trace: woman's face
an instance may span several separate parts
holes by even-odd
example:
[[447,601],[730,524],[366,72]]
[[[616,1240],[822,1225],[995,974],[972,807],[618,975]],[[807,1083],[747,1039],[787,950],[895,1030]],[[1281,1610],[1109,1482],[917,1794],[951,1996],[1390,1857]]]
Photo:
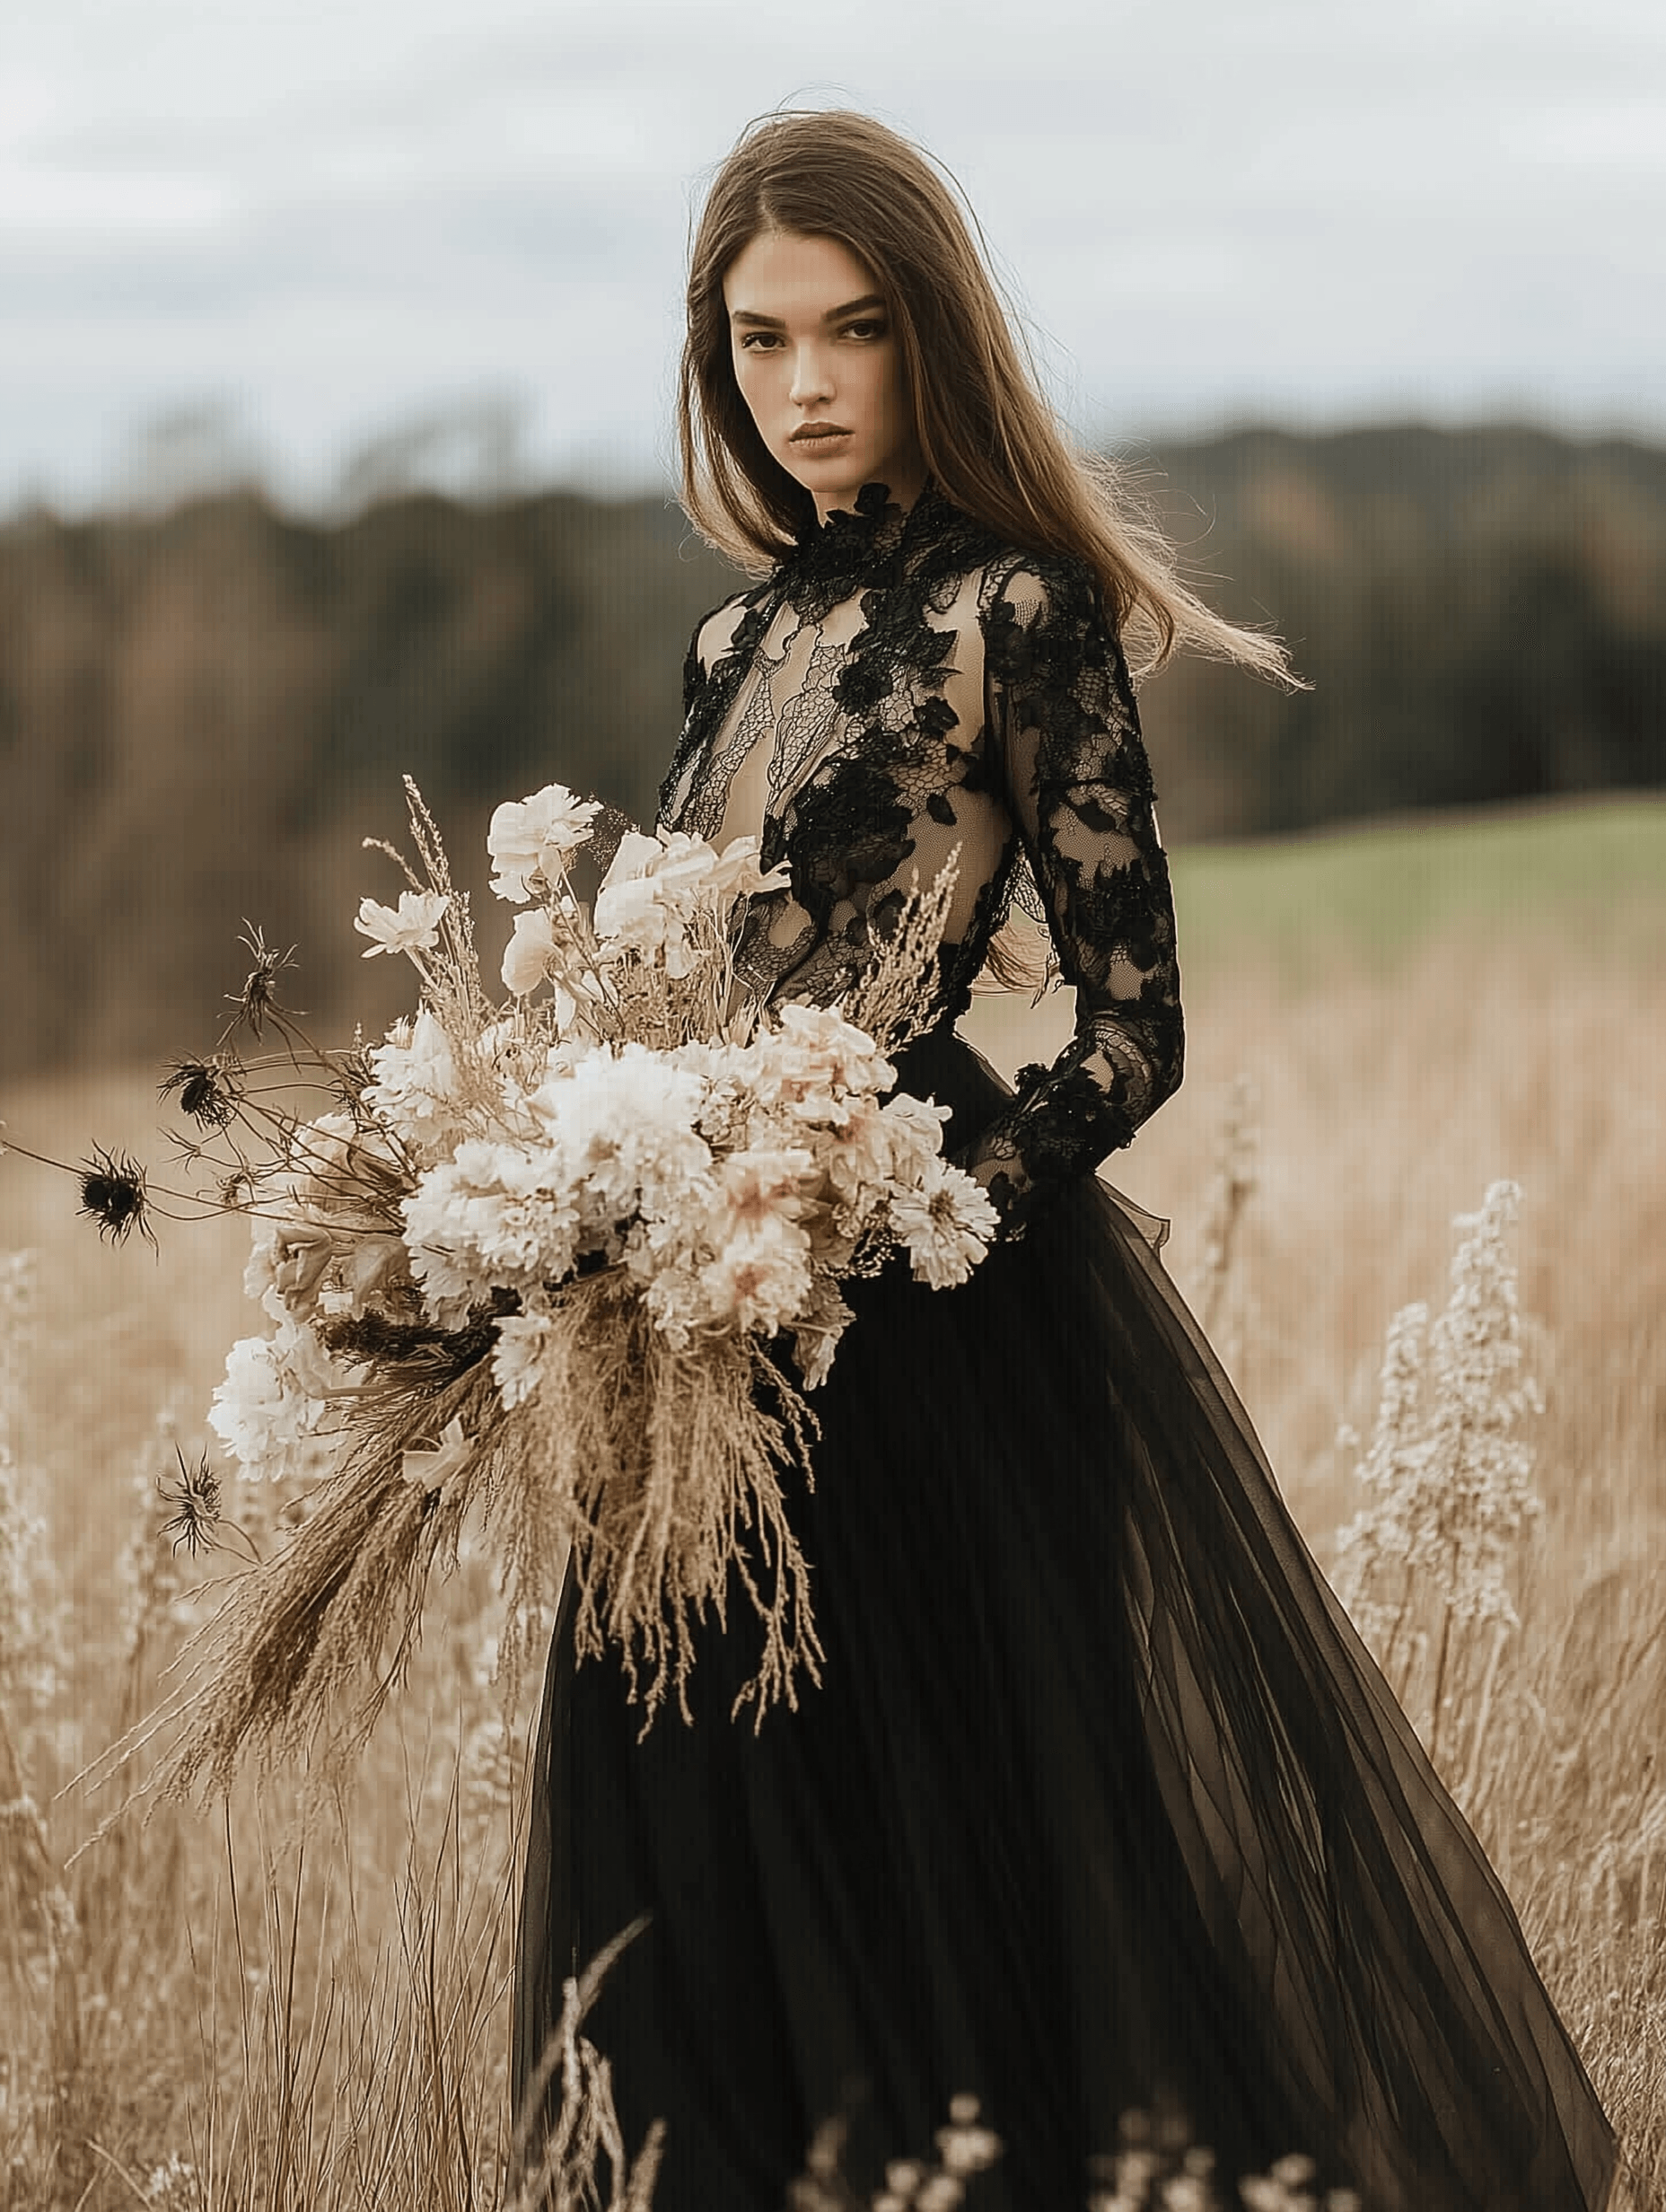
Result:
[[925,476],[898,343],[872,270],[844,246],[829,238],[770,231],[755,236],[730,265],[723,284],[736,382],[768,452],[813,497],[821,521],[836,508],[851,508],[863,485],[881,481],[898,504],[911,505]]

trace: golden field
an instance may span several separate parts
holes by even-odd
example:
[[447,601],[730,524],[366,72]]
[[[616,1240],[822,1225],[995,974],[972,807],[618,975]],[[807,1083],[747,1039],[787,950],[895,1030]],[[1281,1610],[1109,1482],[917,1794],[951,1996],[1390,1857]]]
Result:
[[[1524,1192],[1516,1243],[1530,1357],[1547,1401],[1531,1431],[1545,1515],[1517,1579],[1521,1627],[1505,1646],[1480,1754],[1457,1779],[1628,2150],[1639,2203],[1666,2202],[1666,1597],[1659,1568],[1666,1516],[1666,805],[1640,801],[1178,856],[1191,1040],[1187,1086],[1107,1174],[1174,1224],[1168,1258],[1181,1287],[1214,1310],[1217,1338],[1267,1444],[1291,1506],[1322,1559],[1358,1498],[1337,1426],[1370,1426],[1385,1324],[1408,1299],[1443,1300],[1453,1218],[1504,1176]],[[458,2208],[504,2203],[505,2002],[525,1704],[491,1686],[489,1568],[468,1560],[435,1610],[416,1672],[351,1781],[303,1795],[292,1777],[244,1786],[228,1812],[160,1811],[85,1846],[115,1799],[64,1786],[150,1704],[224,1558],[171,1559],[154,1490],[178,1444],[191,1457],[226,1344],[257,1324],[241,1299],[242,1224],[162,1228],[162,1251],[101,1246],[66,1181],[14,1154],[0,1162],[0,1252],[32,1252],[28,1301],[10,1300],[0,1380],[14,1503],[0,1538],[0,1675],[17,1772],[0,1783],[0,2203],[22,2208]],[[0,1107],[16,1141],[75,1160],[98,1141],[162,1161],[153,1076],[142,1071],[14,1084]],[[1238,1078],[1252,1085],[1258,1171],[1223,1280],[1204,1251],[1222,1126]],[[1010,1001],[980,1001],[971,1025],[995,1058],[1045,1057],[1065,1017],[1056,1003],[1027,1014]]]

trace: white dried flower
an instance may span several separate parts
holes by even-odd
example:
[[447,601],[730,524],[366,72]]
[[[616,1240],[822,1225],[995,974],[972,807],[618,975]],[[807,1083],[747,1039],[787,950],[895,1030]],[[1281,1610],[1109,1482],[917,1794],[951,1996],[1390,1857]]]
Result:
[[709,1325],[714,1317],[711,1300],[702,1284],[694,1260],[684,1254],[653,1268],[646,1274],[644,1302],[651,1321],[674,1351],[686,1350],[693,1340],[696,1331]]
[[[1382,1569],[1408,1566],[1413,1547],[1413,1503],[1426,1498],[1429,1444],[1421,1428],[1419,1399],[1429,1312],[1421,1301],[1399,1310],[1390,1321],[1380,1375],[1378,1411],[1370,1446],[1356,1459],[1356,1474],[1374,1493],[1372,1502],[1338,1532],[1335,1588],[1365,1634],[1374,1641],[1387,1632],[1394,1611],[1367,1604],[1366,1593]],[[1339,1433],[1338,1444],[1358,1450],[1358,1436],[1350,1429]]]
[[845,1021],[837,1010],[788,1002],[776,1010],[773,1026],[762,1030],[749,1053],[752,1090],[764,1106],[782,1108],[805,1121],[837,1128],[845,1119],[849,1095],[882,1093],[895,1082],[895,1070],[865,1031]]
[[998,2135],[978,2121],[978,2099],[969,2095],[959,2095],[951,2101],[951,2125],[937,2133],[936,2140],[940,2163],[947,2173],[963,2177],[986,2170],[996,2163],[1003,2147]]
[[706,1092],[699,1077],[639,1043],[627,1043],[616,1054],[602,1049],[588,1054],[540,1086],[529,1102],[530,1110],[548,1131],[574,1184],[582,1218],[598,1230],[609,1230],[639,1212],[674,1218],[709,1192],[710,1149],[698,1131]]
[[888,1152],[884,1179],[890,1183],[912,1184],[921,1179],[941,1157],[943,1128],[951,1110],[901,1093],[887,1100],[880,1113],[880,1137]]
[[500,898],[521,906],[538,894],[554,893],[570,856],[590,839],[601,803],[579,800],[562,785],[553,784],[517,803],[504,802],[495,810],[488,828],[487,848],[495,868],[490,888]]
[[895,1154],[892,1127],[885,1121],[881,1109],[873,1098],[859,1093],[849,1100],[838,1126],[827,1130],[818,1149],[835,1200],[861,1216],[871,1211],[891,1175]]
[[152,2168],[140,2190],[142,2201],[154,2212],[194,2212],[204,2200],[205,2191],[196,2166],[171,2152],[165,2164]]
[[718,1198],[713,1218],[713,1242],[724,1246],[740,1237],[760,1233],[776,1220],[799,1222],[809,1207],[821,1175],[813,1154],[802,1146],[746,1148],[730,1154],[722,1163],[717,1176]]
[[546,908],[540,907],[515,915],[512,935],[504,954],[501,971],[504,988],[517,997],[531,996],[547,980],[558,962],[559,953],[551,917]]
[[773,1335],[781,1328],[790,1326],[810,1300],[812,1282],[809,1239],[800,1228],[776,1216],[751,1234],[737,1238],[701,1271],[699,1280],[715,1318],[741,1330]]
[[440,1327],[455,1328],[499,1286],[531,1292],[570,1273],[576,1257],[579,1221],[570,1173],[561,1154],[552,1148],[469,1137],[458,1146],[454,1156],[425,1172],[402,1208],[412,1277],[421,1289],[425,1308]]
[[595,931],[605,956],[630,952],[663,963],[667,975],[679,979],[691,973],[697,961],[687,932],[702,912],[720,922],[738,897],[784,888],[789,879],[785,867],[764,873],[757,865],[758,841],[750,837],[735,839],[720,855],[705,841],[678,830],[652,837],[631,831],[623,838],[599,891],[594,912]]
[[1120,2150],[1116,2155],[1114,2164],[1115,2180],[1118,2191],[1126,2195],[1132,2195],[1136,2202],[1144,2203],[1149,2184],[1159,2177],[1162,2162],[1155,2152],[1144,2148]]
[[368,1058],[375,1077],[362,1094],[364,1104],[388,1122],[399,1137],[422,1159],[431,1158],[460,1133],[459,1077],[451,1043],[440,1021],[425,1006],[412,1021],[397,1023],[383,1043],[371,1049]]
[[28,1252],[0,1253],[0,1701],[14,1699],[24,1707],[46,1705],[57,1687],[57,1652],[67,1647],[67,1635],[38,1473],[20,1461],[13,1447],[23,1400],[24,1365],[31,1340],[30,1321],[34,1294],[34,1254]]
[[525,1402],[536,1391],[541,1379],[540,1355],[555,1323],[548,1313],[534,1310],[501,1318],[496,1324],[496,1341],[492,1356],[493,1376],[504,1408],[512,1409]]
[[1182,2173],[1167,2179],[1162,2182],[1159,2201],[1164,2212],[1213,2212],[1213,2196],[1206,2182],[1200,2179]]
[[1360,1602],[1375,1569],[1385,1564],[1421,1570],[1457,1622],[1517,1622],[1506,1580],[1517,1541],[1543,1507],[1530,1486],[1531,1448],[1513,1432],[1521,1418],[1540,1406],[1537,1387],[1520,1374],[1522,1357],[1515,1272],[1505,1238],[1519,1207],[1520,1190],[1512,1181],[1491,1185],[1480,1212],[1454,1219],[1460,1240],[1451,1264],[1450,1301],[1430,1327],[1426,1307],[1409,1306],[1395,1316],[1388,1336],[1376,1425],[1357,1471],[1374,1494],[1370,1504],[1338,1536],[1338,1587],[1346,1603]]
[[329,1358],[310,1325],[284,1318],[273,1337],[241,1339],[228,1352],[224,1378],[215,1391],[207,1419],[247,1478],[274,1479],[304,1471],[316,1463],[335,1402],[353,1386],[351,1375]]
[[458,1762],[458,1794],[465,1832],[476,1840],[513,1811],[519,1767],[517,1742],[501,1715],[493,1715],[478,1721],[466,1740]]
[[405,1481],[425,1490],[437,1490],[454,1474],[467,1471],[475,1460],[477,1446],[463,1430],[460,1416],[452,1417],[432,1446],[408,1449],[403,1455],[400,1471]]
[[440,922],[452,902],[448,896],[440,892],[401,892],[397,908],[389,908],[367,898],[363,900],[354,926],[356,932],[373,940],[362,957],[367,959],[382,954],[402,953],[410,958],[432,949],[437,941]]
[[973,1177],[938,1158],[926,1162],[916,1188],[893,1194],[889,1209],[892,1227],[910,1254],[914,1279],[928,1281],[935,1290],[963,1283],[984,1256],[999,1226],[999,1215]]

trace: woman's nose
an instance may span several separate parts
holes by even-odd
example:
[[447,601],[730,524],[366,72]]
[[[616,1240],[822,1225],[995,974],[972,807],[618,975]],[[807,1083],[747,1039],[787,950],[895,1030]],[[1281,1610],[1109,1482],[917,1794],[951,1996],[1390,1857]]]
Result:
[[825,348],[813,345],[800,347],[796,354],[791,395],[794,403],[804,406],[831,399],[833,393],[833,377],[830,361]]

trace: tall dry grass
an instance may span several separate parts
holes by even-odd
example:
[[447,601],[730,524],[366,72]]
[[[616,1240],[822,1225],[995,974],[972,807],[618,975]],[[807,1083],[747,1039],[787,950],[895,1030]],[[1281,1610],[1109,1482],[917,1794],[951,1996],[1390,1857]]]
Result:
[[[507,2202],[506,1997],[520,1763],[530,1716],[490,1687],[488,1564],[468,1560],[433,1616],[413,1680],[348,1787],[309,1805],[285,1778],[241,1790],[224,1815],[161,1810],[147,1828],[120,1827],[69,1864],[103,1810],[62,1786],[146,1700],[206,1602],[215,1564],[159,1553],[157,1481],[177,1443],[189,1453],[225,1344],[245,1327],[237,1224],[167,1234],[161,1254],[101,1249],[65,1186],[14,1156],[0,1163],[0,1249],[37,1253],[28,1335],[14,1326],[5,1429],[17,1494],[34,1500],[50,1532],[35,1567],[59,1681],[4,1680],[18,1778],[8,1802],[0,2052],[0,2202],[34,2212],[147,2205],[232,2212],[499,2206]],[[1136,1198],[1172,1218],[1171,1270],[1215,1321],[1296,1514],[1322,1558],[1359,1501],[1337,1426],[1369,1428],[1386,1321],[1411,1298],[1443,1299],[1452,1218],[1505,1175],[1525,1193],[1517,1240],[1529,1359],[1548,1396],[1532,1434],[1546,1515],[1519,1580],[1520,1628],[1506,1644],[1467,1802],[1628,2149],[1642,2203],[1666,2201],[1666,1596],[1656,1567],[1665,1524],[1666,979],[1552,931],[1491,944],[1472,924],[1387,971],[1339,967],[1298,993],[1240,961],[1192,978],[1189,1084],[1110,1173]],[[155,1152],[145,1084],[115,1081],[14,1088],[3,1106],[16,1132],[75,1153],[95,1137]],[[1254,1182],[1211,1275],[1211,1192],[1221,1128],[1241,1075],[1258,1102]],[[31,1848],[12,1804],[27,1796],[40,1812],[32,1875],[16,1873]],[[996,1010],[995,1055],[1034,1057],[1046,1039],[1007,1034]]]

